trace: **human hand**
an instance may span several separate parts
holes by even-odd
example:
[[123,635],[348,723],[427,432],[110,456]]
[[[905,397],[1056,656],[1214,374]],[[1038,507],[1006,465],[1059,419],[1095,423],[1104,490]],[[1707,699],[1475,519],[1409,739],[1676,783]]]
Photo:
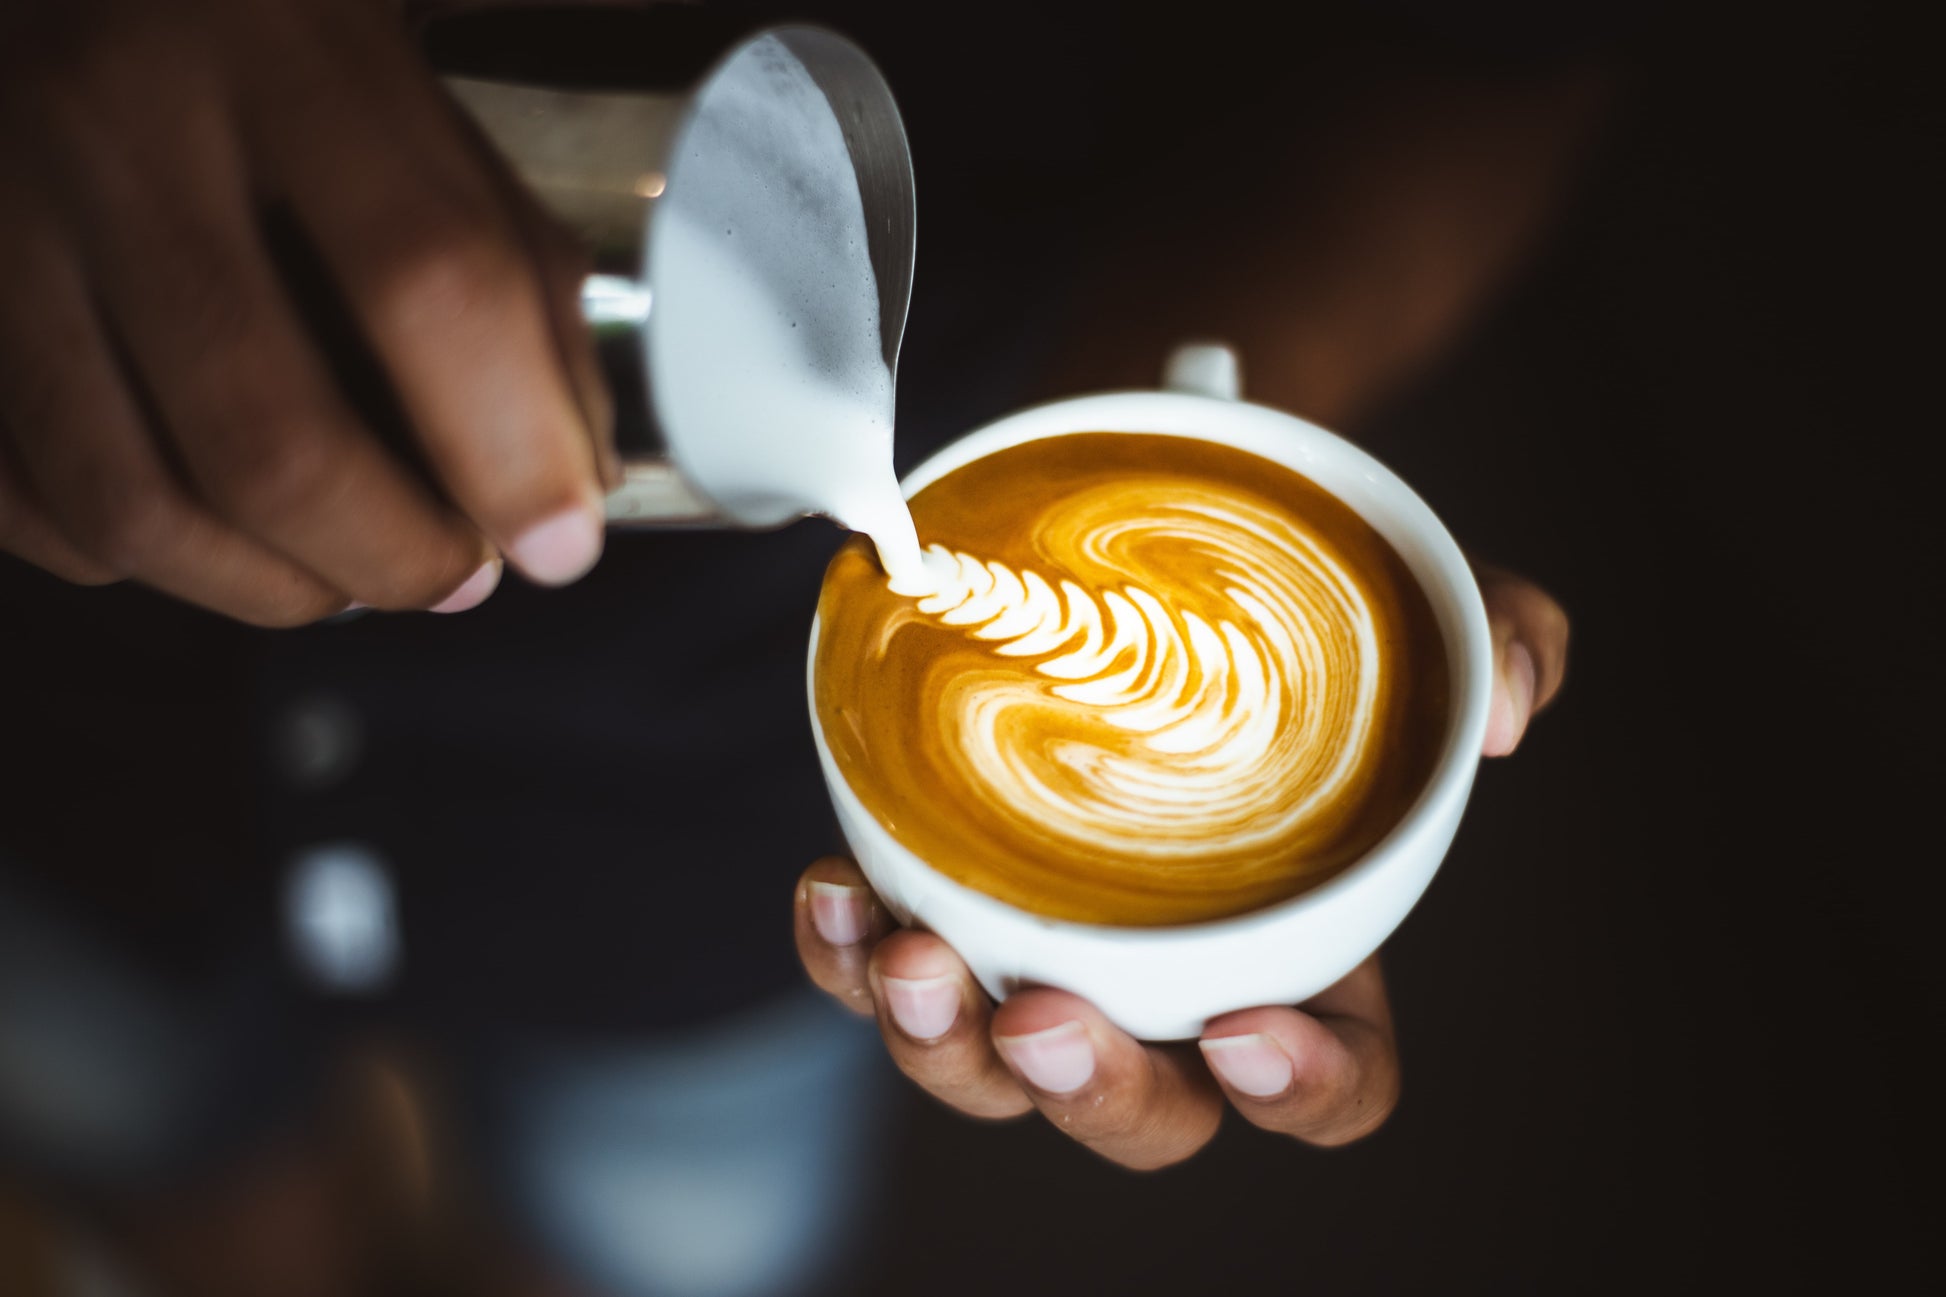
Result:
[[1546,707],[1558,693],[1566,676],[1570,621],[1561,605],[1535,583],[1504,569],[1475,562],[1474,569],[1486,610],[1495,658],[1494,685],[1482,755],[1493,757],[1509,755],[1516,749],[1533,715]]
[[[1196,1045],[1137,1042],[1079,996],[1047,987],[1022,990],[995,1006],[960,957],[938,936],[897,926],[854,862],[827,857],[803,873],[796,890],[795,933],[799,956],[814,983],[855,1012],[876,1017],[889,1053],[905,1074],[947,1105],[974,1117],[1007,1118],[1038,1110],[1065,1133],[1112,1161],[1140,1170],[1165,1166],[1191,1156],[1214,1135],[1227,1104],[1256,1126],[1319,1146],[1344,1145],[1379,1128],[1396,1105],[1401,1077],[1391,1012],[1377,956],[1371,957],[1334,986],[1298,1007],[1264,1006],[1226,1014],[1209,1022]],[[1518,744],[1530,717],[1556,693],[1566,670],[1567,620],[1559,605],[1532,583],[1496,568],[1479,570],[1496,652],[1495,684],[1484,753],[1503,756]]]
[[[601,484],[616,473],[601,382],[575,309],[579,257],[478,141],[413,50],[395,0],[17,0],[0,15],[0,356],[0,548],[75,582],[133,579],[253,624],[297,625],[360,603],[383,609],[463,610],[491,594],[505,555],[530,578],[551,585],[575,579],[597,558],[602,540]],[[263,239],[269,209],[288,215],[317,254],[398,395],[432,482],[414,473],[355,417],[291,300]]]

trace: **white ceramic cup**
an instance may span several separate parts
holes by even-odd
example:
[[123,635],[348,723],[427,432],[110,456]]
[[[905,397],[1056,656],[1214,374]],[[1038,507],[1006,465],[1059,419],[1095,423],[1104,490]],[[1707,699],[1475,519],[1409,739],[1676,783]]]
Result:
[[842,828],[867,878],[900,922],[933,931],[954,947],[989,993],[1000,999],[1025,986],[1051,986],[1077,993],[1138,1039],[1166,1040],[1196,1037],[1211,1017],[1248,1006],[1299,1003],[1332,985],[1379,948],[1421,896],[1451,844],[1471,788],[1485,731],[1492,680],[1492,653],[1486,616],[1474,576],[1459,547],[1420,496],[1370,455],[1329,431],[1283,412],[1238,400],[1235,356],[1224,347],[1181,347],[1171,359],[1164,391],[1092,395],[1027,409],[971,433],[935,454],[902,482],[907,497],[973,460],[1025,442],[1068,434],[1105,431],[1191,437],[1248,451],[1293,469],[1338,496],[1394,547],[1430,600],[1451,670],[1451,713],[1432,777],[1396,826],[1364,856],[1323,884],[1288,900],[1240,916],[1170,927],[1132,928],[1085,924],[1037,915],[966,887],[930,867],[882,826],[843,779],[818,720],[815,684],[818,626],[813,624],[810,649],[811,717],[822,769]]

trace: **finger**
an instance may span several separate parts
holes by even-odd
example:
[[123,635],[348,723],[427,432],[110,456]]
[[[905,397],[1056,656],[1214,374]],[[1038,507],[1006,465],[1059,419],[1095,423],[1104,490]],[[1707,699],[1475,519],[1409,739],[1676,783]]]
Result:
[[121,579],[121,574],[87,557],[65,540],[24,486],[19,469],[5,449],[5,438],[0,436],[0,552],[9,553],[64,580],[81,585],[106,585]]
[[501,188],[540,270],[544,301],[558,358],[570,382],[593,455],[602,491],[610,492],[622,486],[624,469],[615,443],[613,404],[582,311],[581,292],[593,265],[581,245],[546,214],[524,188],[510,182]]
[[991,1031],[1000,1054],[1042,1113],[1061,1130],[1110,1160],[1135,1169],[1150,1169],[1182,1161],[1206,1144],[1221,1124],[1222,1096],[1189,1045],[1145,1046],[1111,1024],[1087,1002],[1067,992],[1039,989],[1016,993],[995,1011]]
[[968,1115],[984,1118],[1010,1118],[1030,1110],[1032,1102],[997,1053],[990,1032],[992,1012],[989,999],[963,961],[937,935],[906,929],[885,937],[871,959],[871,983],[883,1036],[892,1059],[909,1078],[946,1104]]
[[857,1014],[868,1016],[875,1012],[867,976],[870,955],[879,938],[896,926],[854,863],[839,857],[827,857],[811,865],[798,880],[794,910],[795,939],[800,960],[814,984]]
[[[560,585],[578,578],[600,555],[603,521],[596,453],[560,356],[539,276],[516,224],[438,86],[410,49],[395,21],[376,6],[326,6],[306,53],[259,88],[270,108],[256,133],[253,154],[273,177],[334,274],[377,355],[382,359],[435,473],[454,502],[530,579]],[[339,72],[350,65],[364,73],[354,82]]]
[[585,246],[546,211],[532,192],[511,173],[471,118],[453,104],[452,115],[482,158],[489,177],[520,231],[525,245],[539,269],[540,281],[556,353],[567,376],[589,437],[603,491],[612,491],[622,486],[623,468],[615,443],[613,403],[582,308],[581,297],[584,283],[595,266]]
[[344,609],[348,597],[296,565],[227,527],[185,494],[155,446],[88,298],[80,272],[60,241],[24,221],[13,220],[5,273],[12,294],[0,321],[0,412],[8,429],[9,454],[21,481],[66,545],[50,556],[80,555],[84,574],[130,576],[183,599],[257,625],[282,626],[306,623]]
[[169,125],[143,151],[128,150],[109,132],[70,161],[68,181],[99,295],[198,500],[215,516],[354,600],[382,609],[444,607],[459,592],[483,598],[497,572],[491,551],[468,523],[441,505],[354,417],[308,340],[265,251],[228,128],[211,105],[172,105]]
[[1489,756],[1507,755],[1516,748],[1530,719],[1558,693],[1565,676],[1570,628],[1565,610],[1536,584],[1498,568],[1482,567],[1478,570],[1495,656],[1495,680],[1483,753]]
[[1397,1105],[1400,1077],[1396,1046],[1382,975],[1375,957],[1301,1009],[1255,1008],[1226,1015],[1210,1022],[1200,1043],[1204,1058],[1236,1109],[1252,1124],[1318,1145],[1338,1146],[1365,1136],[1380,1127]]

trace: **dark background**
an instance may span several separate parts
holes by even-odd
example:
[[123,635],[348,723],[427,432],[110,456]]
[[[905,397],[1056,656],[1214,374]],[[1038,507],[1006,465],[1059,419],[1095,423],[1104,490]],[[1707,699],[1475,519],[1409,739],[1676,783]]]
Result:
[[1528,572],[1559,595],[1575,620],[1568,688],[1510,761],[1487,764],[1453,856],[1387,952],[1407,1077],[1393,1122],[1364,1144],[1324,1154],[1267,1138],[1236,1121],[1193,1163],[1149,1177],[1112,1170],[1035,1124],[983,1129],[913,1098],[870,1293],[955,1293],[1305,1291],[1333,1293],[1899,1291],[1937,1281],[1939,912],[1928,900],[1943,853],[1924,821],[1938,803],[1939,479],[1923,466],[1937,431],[1931,179],[1937,66],[1906,17],[1828,6],[1751,21],[1683,15],[1636,34],[1618,113],[1551,245],[1467,343],[1356,435],[1413,483],[1477,551]]
[[[1943,852],[1921,821],[1938,803],[1939,479],[1922,467],[1936,435],[1932,180],[1934,56],[1911,13],[1831,5],[1802,13],[1667,12],[1534,40],[1546,55],[1586,42],[1621,73],[1614,115],[1549,243],[1459,348],[1352,433],[1415,484],[1476,552],[1537,577],[1575,618],[1569,687],[1511,761],[1488,764],[1448,866],[1387,951],[1407,1074],[1403,1106],[1368,1142],[1323,1154],[1232,1125],[1191,1164],[1145,1177],[1110,1169],[1039,1123],[981,1127],[896,1088],[891,1174],[846,1292],[885,1293],[1312,1291],[1330,1293],[1896,1291],[1936,1266],[1936,1074],[1925,1064],[1942,1023],[1933,883]],[[140,943],[163,901],[205,924],[172,922],[160,960],[193,967],[232,957],[208,932],[258,931],[275,880],[258,862],[315,832],[361,832],[430,872],[405,879],[413,981],[401,995],[423,1012],[558,1012],[617,1027],[704,1017],[792,977],[781,923],[688,924],[649,951],[632,938],[659,874],[613,847],[635,828],[642,754],[694,781],[664,794],[695,803],[698,828],[673,834],[670,859],[703,857],[737,807],[684,736],[721,729],[705,715],[647,734],[627,719],[657,705],[658,628],[609,609],[697,597],[681,573],[772,572],[798,602],[733,610],[723,634],[796,697],[803,625],[830,534],[800,527],[779,537],[620,544],[582,588],[543,598],[513,585],[459,624],[380,618],[282,639],[211,627],[133,592],[77,593],[7,570],[0,642],[83,682],[71,696],[41,677],[8,714],[52,733],[31,779],[9,781],[8,838]],[[997,338],[1034,350],[1014,296],[990,319],[953,313],[951,285],[1000,264],[1029,284],[1074,231],[1005,220],[1019,244],[982,246],[937,157],[921,149],[920,293],[902,386],[901,463],[1021,399],[953,361]],[[372,761],[329,802],[267,788],[261,718],[322,681],[365,710]],[[746,860],[723,859],[697,912],[780,913],[791,878],[826,829],[796,731],[763,751],[805,814],[749,822]],[[1030,140],[1029,129],[1093,93],[1082,81],[992,89],[975,55],[955,64],[1024,142],[1012,163],[1055,173],[1087,140]],[[895,61],[937,39],[1085,41],[1086,31],[982,10],[964,32],[909,27],[884,38],[919,148],[932,125]],[[1524,56],[1520,7],[1490,6],[1491,32],[1412,15],[1423,39]],[[1259,75],[1306,39],[1240,25],[1204,33]],[[450,763],[471,781],[434,815],[401,803],[393,781]],[[148,848],[147,868],[91,876],[60,858],[92,841]],[[513,916],[558,964],[486,966]],[[593,641],[631,666],[615,678],[560,669]],[[542,741],[504,764],[489,740],[516,728]],[[744,980],[697,977],[699,952],[734,961]],[[990,202],[1021,216],[1043,191],[1032,183]],[[1148,111],[1165,118],[1183,86],[1161,85]],[[595,753],[598,780],[551,757]],[[472,814],[522,806],[514,831]],[[210,796],[228,787],[233,814],[210,818]]]

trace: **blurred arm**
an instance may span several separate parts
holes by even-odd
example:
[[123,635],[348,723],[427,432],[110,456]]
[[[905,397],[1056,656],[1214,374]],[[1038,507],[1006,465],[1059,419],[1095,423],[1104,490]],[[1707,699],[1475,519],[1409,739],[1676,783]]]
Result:
[[1104,248],[1086,293],[1087,311],[1055,375],[1059,390],[1152,385],[1158,360],[1175,343],[1195,335],[1223,339],[1241,348],[1251,398],[1291,409],[1331,426],[1345,423],[1435,355],[1539,242],[1602,115],[1610,79],[1592,68],[1489,76],[1365,65],[1345,68],[1340,88],[1320,105],[1308,104],[1278,149],[1279,122],[1252,124],[1252,153],[1229,165],[1231,185],[1193,163],[1158,165],[1157,188],[1169,186],[1172,171],[1193,177],[1194,190],[1159,200],[1160,212]]

